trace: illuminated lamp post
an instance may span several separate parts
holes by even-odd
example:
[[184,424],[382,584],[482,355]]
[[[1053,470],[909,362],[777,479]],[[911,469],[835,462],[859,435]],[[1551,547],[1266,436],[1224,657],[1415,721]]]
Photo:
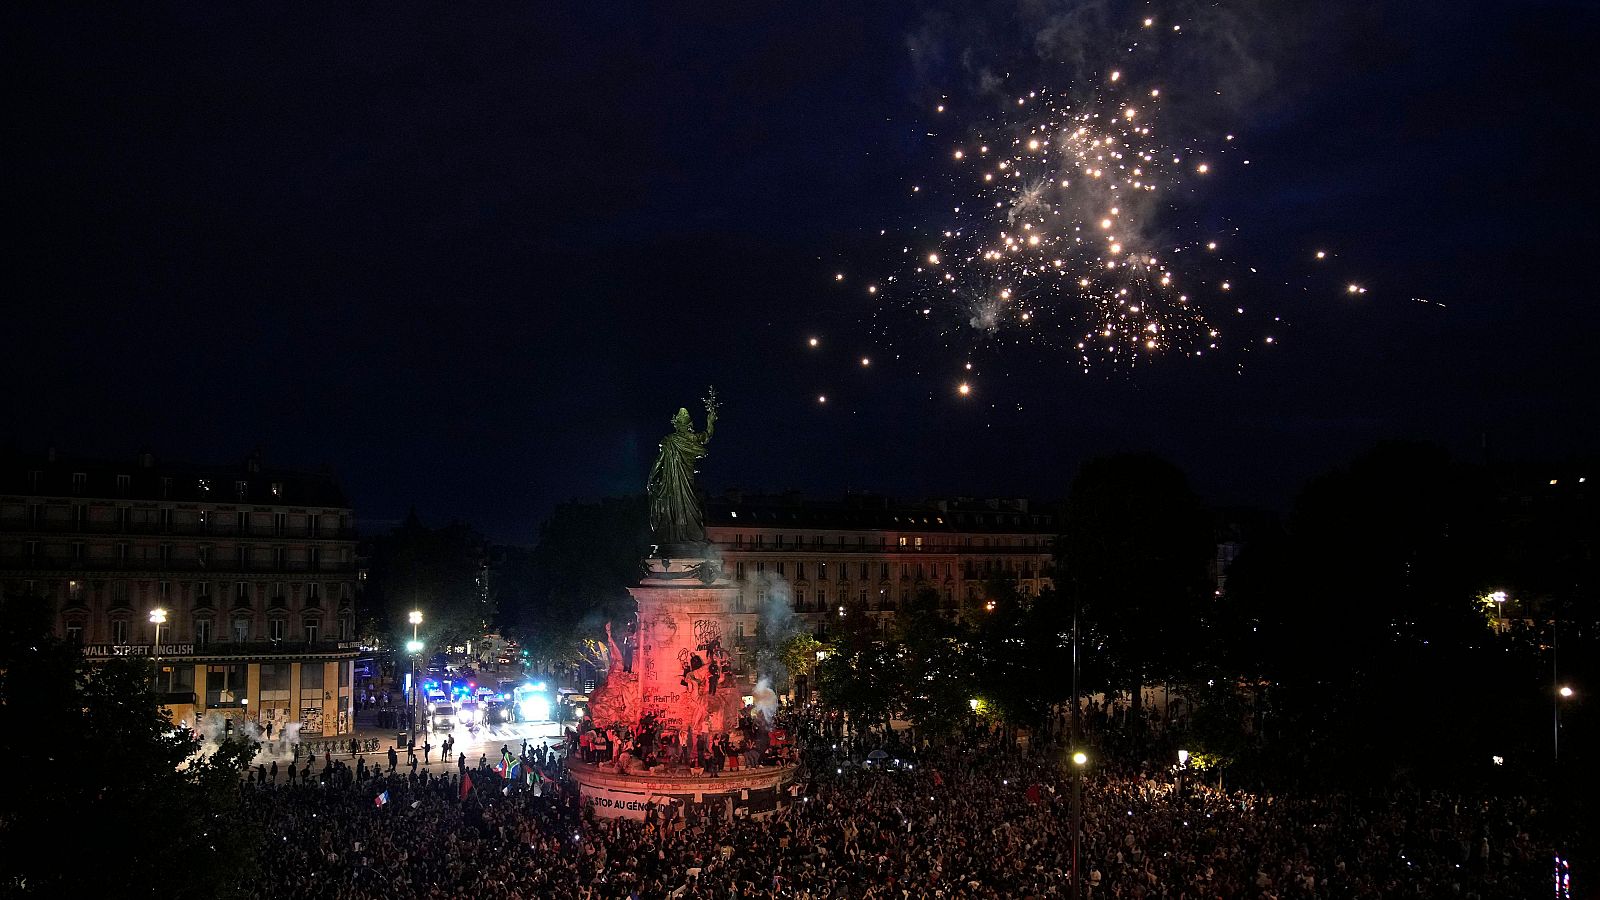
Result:
[[162,631],[162,626],[167,623],[168,613],[166,609],[158,607],[150,611],[148,618],[149,622],[154,626],[154,643],[156,646],[156,652],[159,659]]
[[423,620],[423,613],[419,610],[411,610],[408,616],[408,621],[413,627],[413,636],[411,641],[407,643],[406,649],[411,658],[410,694],[408,701],[412,714],[408,731],[414,733],[415,726],[419,718],[418,713],[418,689],[416,669],[417,656],[423,648],[418,636],[418,629]]
[[1554,712],[1553,754],[1554,760],[1559,761],[1560,711],[1562,701],[1572,698],[1576,691],[1569,685],[1562,685],[1555,691]]

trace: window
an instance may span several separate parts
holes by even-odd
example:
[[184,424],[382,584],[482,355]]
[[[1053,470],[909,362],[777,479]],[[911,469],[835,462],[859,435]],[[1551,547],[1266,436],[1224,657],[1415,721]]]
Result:
[[173,545],[169,543],[162,543],[159,548],[159,558],[160,564],[163,569],[170,568],[172,560],[173,549]]
[[244,534],[248,532],[249,518],[248,513],[243,511],[239,511],[235,513],[235,531],[240,534]]
[[324,685],[324,668],[322,663],[309,663],[301,665],[301,685],[302,691],[313,691],[320,695]]
[[172,478],[168,476],[161,477],[161,495],[163,499],[170,499],[172,487]]
[[889,577],[889,566],[887,562],[880,563],[879,576],[880,580],[887,580]]
[[249,485],[248,481],[241,480],[236,482],[236,492],[239,500],[247,500],[249,493]]
[[806,592],[803,590],[797,590],[794,594],[794,600],[795,608],[802,611],[805,609],[806,601]]
[[858,598],[860,605],[864,608],[867,603],[868,593],[867,589],[862,588],[859,592],[859,598]]
[[129,623],[127,619],[113,619],[111,622],[111,629],[112,643],[119,645],[124,645],[128,643]]
[[921,536],[913,537],[913,543],[914,547],[920,549],[923,545],[923,539]]
[[735,623],[735,631],[736,639],[742,641],[745,636],[745,623],[741,620]]
[[170,531],[172,527],[172,510],[169,508],[164,508],[159,511],[158,521],[160,529],[164,532]]
[[287,520],[287,514],[282,512],[275,512],[273,515],[273,533],[280,536],[284,534],[286,530]]
[[195,643],[199,646],[205,646],[210,643],[211,631],[211,627],[212,623],[210,619],[196,619],[194,622],[194,629]]
[[308,535],[314,538],[318,536],[320,531],[320,515],[313,513],[308,515],[307,520],[307,525]]
[[79,541],[72,542],[72,560],[74,564],[81,564],[84,557],[85,546],[83,542]]
[[233,621],[233,641],[237,643],[243,643],[248,641],[250,636],[250,620],[243,618],[238,618]]
[[758,576],[764,573],[765,569],[765,565],[764,561],[756,561],[755,566],[756,572]]
[[795,563],[795,576],[796,580],[801,580],[805,578],[805,564],[802,560]]
[[29,527],[33,529],[39,529],[43,528],[44,518],[44,508],[42,504],[28,504],[26,514]]
[[311,582],[307,584],[307,591],[306,604],[310,606],[321,606],[321,584],[317,582]]
[[210,582],[200,582],[196,584],[196,593],[195,602],[197,606],[210,606],[212,602],[211,595],[211,590],[212,586]]
[[169,603],[171,596],[171,581],[163,580],[158,582],[158,598],[163,605]]
[[827,605],[827,591],[823,589],[818,589],[816,592],[816,600],[819,610]]
[[775,562],[775,573],[780,577],[785,577],[785,562],[781,561]]
[[203,532],[209,530],[209,511],[205,510],[199,510],[197,514],[197,521],[198,529]]
[[303,623],[305,638],[307,642],[314,643],[319,639],[320,620],[313,618],[306,618]]
[[126,565],[129,557],[129,544],[126,542],[119,542],[117,545],[117,559],[119,564]]
[[909,539],[904,536],[898,537],[898,546],[903,548],[908,546]]
[[249,568],[249,549],[247,545],[241,544],[236,547],[236,564],[241,571]]
[[197,549],[197,562],[199,567],[203,569],[208,567],[211,559],[212,546],[205,544],[200,544]]
[[350,617],[346,616],[341,616],[338,621],[338,639],[341,641],[347,641],[351,639],[352,621]]
[[290,687],[292,664],[284,663],[263,663],[259,668],[259,688],[263,693],[271,691],[288,691]]
[[38,493],[42,474],[41,470],[31,470],[29,473],[29,488],[31,493]]
[[130,509],[127,507],[118,507],[117,512],[117,526],[120,531],[128,531],[130,520]]
[[745,578],[745,564],[742,560],[735,563],[735,572],[736,578],[741,579]]
[[283,547],[274,547],[272,550],[272,564],[275,570],[280,570],[283,568],[285,560],[285,551]]
[[270,488],[272,497],[281,497],[283,492],[283,482],[272,482]]
[[205,682],[207,707],[241,707],[247,687],[247,667],[244,663],[235,665],[208,665]]
[[250,586],[248,582],[240,581],[236,583],[235,600],[237,605],[246,606],[250,604]]
[[284,582],[273,582],[271,590],[271,597],[275,605],[282,605],[286,596],[285,587]]
[[866,538],[863,536],[858,536],[857,543],[858,549],[864,549],[866,546]]
[[859,578],[866,581],[869,577],[869,563],[865,562],[861,562],[859,565]]
[[269,621],[269,639],[275,641],[280,641],[284,639],[286,627],[284,618],[274,618]]
[[65,627],[65,635],[66,639],[69,643],[76,644],[82,643],[83,625],[81,622],[68,622]]
[[129,490],[131,482],[130,476],[123,474],[116,475],[116,487],[119,496],[126,496]]
[[72,489],[74,494],[81,494],[85,490],[87,477],[86,473],[78,472],[72,474]]

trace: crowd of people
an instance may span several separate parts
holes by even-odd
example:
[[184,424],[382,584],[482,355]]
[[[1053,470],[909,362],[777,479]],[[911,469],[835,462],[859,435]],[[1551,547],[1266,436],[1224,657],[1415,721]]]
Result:
[[[291,785],[271,778],[245,785],[246,809],[269,843],[263,864],[280,888],[306,900],[364,900],[469,896],[486,900],[647,900],[651,898],[1022,898],[1070,896],[1072,842],[1071,781],[1054,748],[1021,751],[1005,741],[980,736],[942,750],[903,746],[891,735],[848,738],[813,722],[791,726],[805,747],[797,797],[787,808],[762,819],[726,815],[720,804],[647,806],[644,821],[596,818],[564,775],[564,760],[556,748],[507,748],[499,764],[484,758],[442,776],[323,759],[322,770]],[[1232,898],[1527,897],[1550,891],[1553,846],[1541,830],[1541,810],[1520,799],[1470,799],[1431,793],[1269,796],[1175,781],[1169,773],[1149,774],[1090,765],[1082,781],[1081,896],[1092,898]]]
[[587,717],[566,734],[566,747],[576,760],[591,764],[613,764],[626,771],[649,771],[696,772],[715,777],[728,770],[790,764],[795,758],[785,730],[768,727],[762,716],[747,708],[732,731],[718,734],[704,732],[689,734],[679,729],[665,727],[654,715],[645,714],[637,728],[613,725],[600,727]]

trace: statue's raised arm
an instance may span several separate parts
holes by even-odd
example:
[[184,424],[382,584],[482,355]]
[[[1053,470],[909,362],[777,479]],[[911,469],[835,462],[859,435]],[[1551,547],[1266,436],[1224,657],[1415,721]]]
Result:
[[705,433],[696,433],[688,409],[681,408],[672,420],[673,430],[661,441],[659,453],[647,482],[650,499],[650,524],[658,545],[664,548],[703,543],[705,539],[703,516],[694,482],[697,462],[707,454],[706,446],[713,433],[718,405],[713,388],[705,398],[707,421]]
[[704,407],[707,415],[706,422],[706,428],[702,438],[702,444],[708,444],[712,437],[719,407],[719,403],[713,386],[708,388],[708,392],[704,400]]

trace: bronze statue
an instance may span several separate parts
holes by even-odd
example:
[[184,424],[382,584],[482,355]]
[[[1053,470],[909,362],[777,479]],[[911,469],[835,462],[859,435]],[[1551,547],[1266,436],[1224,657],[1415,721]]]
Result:
[[705,542],[705,535],[702,510],[694,482],[697,461],[707,454],[706,446],[712,437],[718,406],[714,389],[709,389],[704,404],[707,416],[705,432],[697,433],[694,429],[692,419],[686,408],[681,408],[672,420],[673,431],[661,441],[659,453],[648,479],[647,488],[650,495],[650,523],[657,542],[663,548]]

